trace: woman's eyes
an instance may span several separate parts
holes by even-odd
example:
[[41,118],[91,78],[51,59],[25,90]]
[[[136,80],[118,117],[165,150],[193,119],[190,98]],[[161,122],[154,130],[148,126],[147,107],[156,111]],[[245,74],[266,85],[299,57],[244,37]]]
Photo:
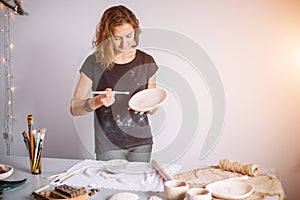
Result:
[[[115,36],[114,39],[115,40],[117,41],[123,39],[121,37],[117,36]],[[133,37],[133,33],[126,35],[126,38],[132,38]]]
[[130,38],[133,36],[133,35],[134,34],[130,34],[125,37]]

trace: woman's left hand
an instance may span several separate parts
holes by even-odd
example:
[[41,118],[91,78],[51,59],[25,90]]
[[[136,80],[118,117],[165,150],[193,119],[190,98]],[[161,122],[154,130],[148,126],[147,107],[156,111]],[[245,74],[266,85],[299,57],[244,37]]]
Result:
[[139,113],[140,115],[145,114],[150,114],[151,115],[155,113],[158,109],[158,107],[155,108],[148,111],[138,111],[131,109],[133,108],[128,107],[128,110],[133,110],[135,114]]

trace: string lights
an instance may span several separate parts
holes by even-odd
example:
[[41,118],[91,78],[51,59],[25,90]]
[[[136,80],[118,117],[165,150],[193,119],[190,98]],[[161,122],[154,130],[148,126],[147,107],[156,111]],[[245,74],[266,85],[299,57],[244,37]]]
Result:
[[1,21],[5,22],[3,23],[4,27],[0,27],[0,31],[3,35],[3,39],[4,51],[2,60],[2,64],[4,68],[5,94],[4,122],[4,133],[3,135],[6,142],[7,156],[11,155],[11,151],[12,147],[11,145],[13,141],[13,133],[12,135],[14,117],[13,114],[13,92],[15,91],[15,87],[12,86],[12,80],[13,76],[11,72],[11,51],[15,46],[11,43],[10,36],[10,19],[12,15],[17,14],[21,15],[28,14],[23,11],[20,5],[20,1],[14,0],[15,5],[13,6],[9,4],[9,0],[3,1],[5,0],[0,0],[1,16]]
[[5,95],[4,121],[4,138],[6,142],[7,155],[11,155],[11,144],[13,139],[12,135],[13,121],[13,97],[12,93],[15,89],[12,85],[12,79],[13,77],[11,73],[11,50],[13,46],[11,43],[10,38],[10,17],[11,13],[8,8],[7,8],[2,5],[2,9],[3,15],[2,19],[4,26],[4,27],[0,29],[3,34],[4,42],[3,40],[4,48],[4,52],[2,60],[3,68],[4,66]]

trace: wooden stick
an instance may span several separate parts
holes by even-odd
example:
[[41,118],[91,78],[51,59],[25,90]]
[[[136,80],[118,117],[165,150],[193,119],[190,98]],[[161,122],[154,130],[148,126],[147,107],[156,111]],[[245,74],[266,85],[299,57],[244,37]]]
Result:
[[74,175],[74,173],[70,173],[65,176],[55,180],[54,182],[58,182],[62,183],[63,182]]
[[65,173],[66,172],[61,172],[63,173],[59,173],[47,176],[48,177],[44,177],[45,179],[49,179],[60,176],[61,175]]
[[72,173],[68,175],[67,176],[62,178],[60,181],[62,183],[73,176],[75,174]]
[[46,185],[34,191],[34,193],[38,193],[49,188],[51,186],[49,185],[50,184]]
[[163,169],[157,161],[153,160],[151,160],[151,164],[161,177],[166,181],[170,180],[174,180],[174,179],[167,171]]

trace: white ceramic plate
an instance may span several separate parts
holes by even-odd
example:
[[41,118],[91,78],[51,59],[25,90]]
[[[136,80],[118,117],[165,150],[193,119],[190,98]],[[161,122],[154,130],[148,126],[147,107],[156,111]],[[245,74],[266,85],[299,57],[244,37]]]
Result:
[[130,108],[136,111],[143,112],[149,111],[153,109],[162,104],[165,100],[167,96],[167,95],[166,91],[160,88],[149,88],[151,89],[146,89],[139,92],[133,95],[129,101],[129,103],[128,103]]
[[128,165],[128,161],[127,160],[119,159],[112,159],[114,160],[109,160],[107,163],[106,168],[109,172],[114,173],[119,173],[123,171],[126,167]]
[[0,164],[1,169],[0,170],[0,180],[7,178],[12,175],[13,171],[13,167],[9,166],[10,165]]
[[212,195],[218,198],[231,199],[243,199],[248,197],[253,193],[254,189],[250,184],[244,182],[234,181],[219,181],[207,185],[206,188],[207,189],[212,193]]

